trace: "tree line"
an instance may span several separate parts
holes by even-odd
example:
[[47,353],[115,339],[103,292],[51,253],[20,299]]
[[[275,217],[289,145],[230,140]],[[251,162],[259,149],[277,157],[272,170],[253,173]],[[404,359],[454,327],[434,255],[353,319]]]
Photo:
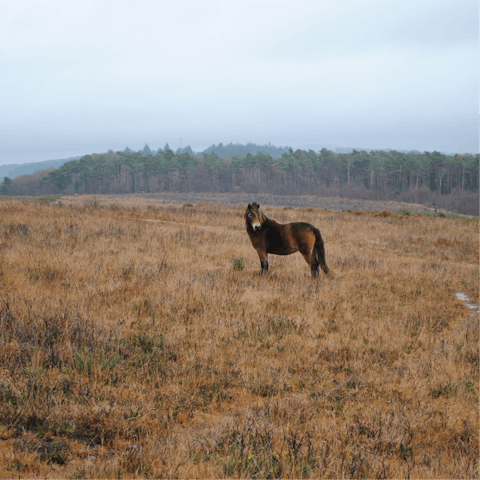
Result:
[[[277,158],[262,152],[242,154],[221,158],[216,151],[204,152],[201,156],[187,152],[175,154],[170,148],[155,153],[131,152],[114,152],[98,155],[87,155],[49,172],[40,182],[40,187],[49,187],[52,192],[69,194],[96,193],[145,193],[163,191],[198,192],[205,191],[283,194],[339,195],[363,198],[413,201],[424,204],[418,192],[428,199],[431,192],[442,197],[452,194],[476,193],[478,199],[479,181],[479,155],[449,155],[438,152],[410,153],[394,151],[354,151],[350,153],[335,153],[324,148],[320,152],[290,149]],[[4,183],[1,193],[8,193],[9,189]]]
[[54,185],[61,193],[117,193],[169,191],[236,191],[293,194],[319,194],[320,190],[333,186],[346,187],[362,186],[376,193],[401,194],[410,189],[425,186],[444,195],[455,189],[477,191],[479,187],[479,155],[446,155],[439,152],[426,152],[422,154],[378,151],[367,152],[355,150],[351,153],[337,154],[324,148],[319,152],[290,149],[277,159],[263,153],[240,155],[222,159],[216,152],[204,153],[201,157],[187,153],[176,154],[168,149],[154,155],[122,152],[85,156],[78,160],[68,162],[48,174],[42,182]]

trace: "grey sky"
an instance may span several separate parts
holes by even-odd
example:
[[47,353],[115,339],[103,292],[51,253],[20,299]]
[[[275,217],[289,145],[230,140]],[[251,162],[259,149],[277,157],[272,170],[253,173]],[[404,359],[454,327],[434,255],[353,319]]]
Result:
[[479,152],[479,15],[478,0],[254,0],[208,0],[108,1],[104,0],[60,1],[17,0],[0,5],[0,164],[43,160],[123,148],[141,149],[147,141],[151,148],[163,147],[166,142],[176,149],[181,141],[197,150],[219,142],[251,142],[298,146],[335,145],[350,147],[437,150],[456,152]]

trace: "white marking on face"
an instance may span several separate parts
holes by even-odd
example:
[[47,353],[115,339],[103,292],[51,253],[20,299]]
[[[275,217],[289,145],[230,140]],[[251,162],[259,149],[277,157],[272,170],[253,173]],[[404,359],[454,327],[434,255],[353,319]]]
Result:
[[251,223],[251,224],[254,231],[257,230],[259,230],[261,227],[261,225],[259,221],[257,220]]

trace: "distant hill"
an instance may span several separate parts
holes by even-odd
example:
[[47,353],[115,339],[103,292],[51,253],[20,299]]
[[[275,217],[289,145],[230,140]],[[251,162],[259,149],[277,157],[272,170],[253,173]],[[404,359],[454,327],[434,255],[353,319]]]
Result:
[[70,161],[77,160],[81,158],[81,156],[78,156],[65,159],[50,160],[39,162],[28,163],[22,164],[18,164],[0,165],[0,181],[6,176],[12,179],[22,175],[28,175],[40,170],[45,170],[51,168],[57,168]]

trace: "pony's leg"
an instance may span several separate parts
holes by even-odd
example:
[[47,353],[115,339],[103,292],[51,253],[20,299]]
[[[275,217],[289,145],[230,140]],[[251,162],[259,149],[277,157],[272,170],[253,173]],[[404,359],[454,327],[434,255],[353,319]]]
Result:
[[264,260],[261,261],[262,274],[264,274],[268,273],[268,259]]
[[330,272],[330,271],[326,264],[325,257],[325,251],[323,245],[323,243],[321,249],[317,250],[318,263],[324,272],[324,273],[328,275]]
[[309,266],[310,266],[311,270],[311,274],[313,278],[317,277],[318,273],[319,263],[317,259],[315,254],[313,252],[311,253],[302,253],[302,255]]
[[259,256],[261,265],[261,271],[262,275],[266,274],[268,271],[268,254],[265,252],[257,252]]
[[319,268],[319,263],[316,258],[314,258],[312,259],[311,268],[311,273],[313,278],[315,278],[318,276]]

